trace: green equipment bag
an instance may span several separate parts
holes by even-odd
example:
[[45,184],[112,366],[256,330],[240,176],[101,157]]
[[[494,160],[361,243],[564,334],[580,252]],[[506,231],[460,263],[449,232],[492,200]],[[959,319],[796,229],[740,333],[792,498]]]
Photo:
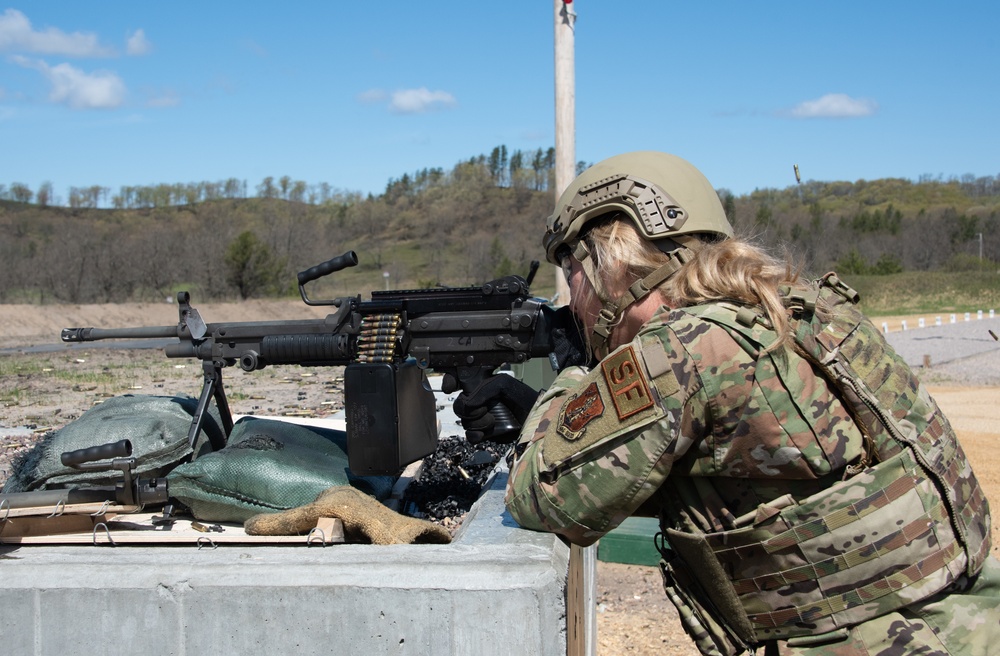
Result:
[[[63,428],[47,434],[30,450],[21,455],[13,464],[11,477],[4,486],[3,493],[58,489],[77,485],[106,486],[120,482],[121,474],[117,471],[83,471],[62,465],[61,453],[94,447],[127,439],[132,443],[132,456],[135,460],[135,475],[146,478],[163,476],[175,466],[190,459],[194,454],[188,444],[188,434],[198,401],[186,396],[123,395],[111,398],[93,407]],[[214,407],[204,417],[202,428],[194,449],[199,455],[210,450],[209,433],[225,440],[221,419]]]
[[395,478],[390,476],[356,476],[347,469],[346,432],[253,417],[245,417],[236,422],[225,449],[199,456],[196,460],[177,467],[167,475],[169,496],[187,507],[197,519],[209,521],[242,522],[255,514],[281,511],[309,504],[323,491],[334,486],[352,486],[380,500],[389,497]]

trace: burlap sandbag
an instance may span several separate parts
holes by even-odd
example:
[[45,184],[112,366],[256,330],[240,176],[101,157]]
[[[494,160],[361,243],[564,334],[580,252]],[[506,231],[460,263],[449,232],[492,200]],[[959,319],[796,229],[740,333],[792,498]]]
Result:
[[[29,451],[19,457],[13,466],[13,472],[2,491],[7,493],[60,488],[76,484],[111,485],[121,480],[121,471],[82,471],[63,465],[60,460],[62,453],[98,446],[126,439],[131,442],[136,474],[143,477],[160,477],[179,464],[190,459],[193,451],[188,447],[188,433],[198,400],[185,396],[125,395],[111,398],[93,407],[61,429],[47,434]],[[208,435],[213,432],[219,439],[224,439],[221,419],[213,406],[205,415],[196,450],[200,454],[210,450]]]
[[242,522],[253,515],[295,508],[312,502],[320,492],[332,486],[353,486],[380,499],[387,498],[395,479],[387,476],[359,477],[350,472],[346,452],[346,434],[342,431],[312,427],[275,420],[246,417],[237,422],[224,449],[204,455],[173,470],[167,477],[170,497],[185,505],[197,519],[212,521]]

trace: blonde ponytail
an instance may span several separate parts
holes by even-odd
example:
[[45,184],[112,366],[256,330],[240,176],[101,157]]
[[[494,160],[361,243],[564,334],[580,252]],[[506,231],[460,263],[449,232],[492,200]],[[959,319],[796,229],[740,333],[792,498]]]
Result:
[[697,305],[713,301],[729,301],[752,307],[759,306],[779,337],[772,349],[782,345],[791,337],[787,310],[784,305],[780,291],[781,286],[806,287],[790,262],[777,259],[758,247],[742,239],[734,238],[704,246],[693,260],[684,265],[677,274],[665,282],[661,290],[679,306]]
[[[801,289],[807,287],[791,262],[775,258],[760,247],[743,238],[732,238],[703,245],[692,259],[657,289],[671,307],[692,306],[714,301],[727,301],[760,308],[780,338],[772,349],[779,348],[791,338],[788,315],[779,290],[783,285]],[[595,260],[595,265],[602,279],[597,293],[611,299],[616,289],[626,289],[634,282],[644,278],[667,261],[667,256],[656,244],[641,237],[629,221],[615,220],[596,225],[585,237]]]

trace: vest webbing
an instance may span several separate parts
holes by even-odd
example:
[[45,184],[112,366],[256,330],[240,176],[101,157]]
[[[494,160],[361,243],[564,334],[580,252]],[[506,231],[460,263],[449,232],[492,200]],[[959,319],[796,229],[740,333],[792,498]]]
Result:
[[[961,576],[978,572],[990,550],[990,520],[987,501],[947,421],[906,364],[892,350],[875,327],[854,308],[854,294],[831,273],[814,290],[833,311],[827,324],[807,310],[791,320],[795,342],[800,352],[828,382],[865,433],[872,438],[871,461],[848,471],[853,477],[786,508],[758,525],[699,536],[727,575],[745,616],[722,619],[732,625],[751,623],[756,641],[817,634],[862,622],[931,596]],[[681,310],[722,327],[755,359],[772,356],[764,351],[778,339],[759,312],[721,302]],[[730,592],[711,584],[702,586],[726,597]],[[713,607],[733,607],[714,598]]]

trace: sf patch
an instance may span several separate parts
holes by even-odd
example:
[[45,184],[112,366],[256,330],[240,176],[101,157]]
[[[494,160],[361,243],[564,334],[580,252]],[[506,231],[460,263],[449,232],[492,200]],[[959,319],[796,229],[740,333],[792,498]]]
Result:
[[557,430],[560,435],[569,441],[576,440],[583,435],[585,427],[592,421],[603,415],[605,407],[596,382],[591,384],[581,392],[573,396],[562,408]]
[[632,346],[626,346],[601,363],[603,374],[617,412],[619,420],[623,420],[651,407],[654,403],[650,393],[649,386],[636,359]]

